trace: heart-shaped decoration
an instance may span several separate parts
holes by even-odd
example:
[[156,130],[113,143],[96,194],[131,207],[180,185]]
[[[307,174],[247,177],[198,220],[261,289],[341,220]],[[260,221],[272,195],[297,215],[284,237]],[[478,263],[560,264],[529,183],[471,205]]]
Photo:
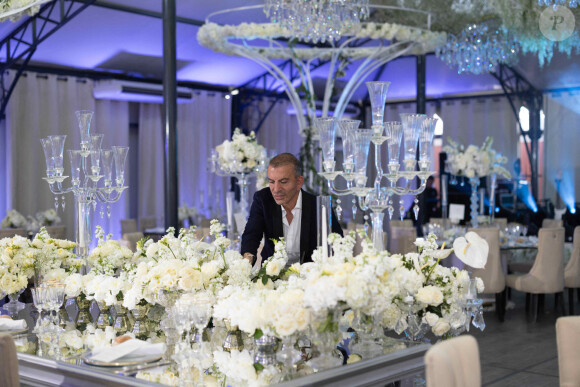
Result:
[[489,250],[488,243],[475,232],[468,232],[465,236],[455,239],[453,246],[454,252],[459,259],[466,264],[474,268],[484,268],[486,264]]

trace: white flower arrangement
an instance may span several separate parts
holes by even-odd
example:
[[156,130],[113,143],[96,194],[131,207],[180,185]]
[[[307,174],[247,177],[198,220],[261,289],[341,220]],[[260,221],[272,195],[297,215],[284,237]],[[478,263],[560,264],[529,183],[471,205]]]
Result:
[[58,224],[61,222],[61,219],[56,211],[56,210],[51,208],[41,212],[38,212],[35,217],[38,222],[40,226],[50,226]]
[[22,228],[26,227],[27,223],[27,219],[20,213],[16,210],[12,209],[7,211],[7,213],[5,217],[0,224],[0,228]]
[[241,132],[239,128],[235,128],[231,141],[226,140],[215,148],[219,156],[218,161],[221,169],[229,173],[249,173],[254,171],[261,165],[261,161],[265,159],[265,148],[257,143],[254,131],[247,135]]
[[137,250],[138,262],[128,273],[129,281],[132,285],[125,295],[124,306],[131,307],[143,299],[151,303],[155,303],[159,292],[178,293],[189,293],[209,290],[215,294],[229,283],[240,285],[249,282],[251,271],[251,264],[243,258],[239,252],[226,249],[232,242],[221,234],[226,227],[217,220],[211,220],[210,232],[214,240],[211,244],[205,243],[195,239],[195,228],[182,229],[178,237],[174,237],[172,228],[158,243],[148,242]]
[[46,275],[61,279],[64,275],[63,271],[73,272],[79,269],[73,251],[75,244],[69,241],[50,238],[43,228],[32,241],[20,236],[16,236],[0,240],[0,291],[11,294],[26,288],[29,279],[36,275],[40,278]]
[[178,219],[181,223],[182,222],[187,219],[192,220],[197,216],[198,212],[196,208],[194,207],[189,207],[186,203],[182,203],[182,204],[178,209]]
[[88,262],[91,269],[96,274],[104,274],[113,275],[118,270],[122,268],[132,260],[133,256],[133,252],[126,247],[120,245],[118,241],[112,239],[110,234],[105,238],[103,229],[99,226],[97,226],[96,234],[98,242],[98,244],[96,248],[92,250],[88,258]]
[[479,178],[484,177],[490,174],[496,173],[510,179],[511,175],[501,164],[507,163],[507,158],[502,156],[491,148],[494,139],[488,136],[481,147],[470,145],[466,148],[452,140],[448,139],[449,144],[443,147],[443,151],[447,153],[448,166],[451,174],[458,176],[464,176],[468,178]]
[[226,378],[229,384],[234,385],[261,386],[265,386],[275,384],[279,379],[281,375],[280,369],[275,365],[271,365],[264,367],[259,367],[259,371],[254,365],[254,356],[247,350],[238,351],[234,350],[227,352],[219,350],[213,352],[215,366]]

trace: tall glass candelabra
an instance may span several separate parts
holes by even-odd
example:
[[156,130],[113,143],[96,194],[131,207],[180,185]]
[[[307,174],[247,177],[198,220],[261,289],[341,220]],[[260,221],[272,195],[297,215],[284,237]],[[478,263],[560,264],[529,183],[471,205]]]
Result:
[[[327,179],[329,190],[334,194],[340,196],[352,194],[358,197],[359,206],[365,211],[370,208],[373,228],[373,241],[375,248],[380,251],[385,249],[383,238],[383,228],[384,210],[388,210],[391,219],[394,212],[392,195],[418,195],[425,190],[427,178],[435,172],[430,171],[433,136],[437,119],[428,117],[423,114],[401,114],[401,122],[384,122],[384,111],[388,89],[390,82],[367,82],[372,110],[372,129],[357,129],[360,121],[338,120],[331,118],[318,118],[315,123],[319,132],[322,151],[324,172],[319,173]],[[335,133],[338,127],[343,140],[344,158],[343,171],[335,171],[334,150]],[[366,187],[367,175],[367,159],[371,141],[375,147],[375,160],[376,176],[373,187]],[[382,166],[381,145],[387,141],[389,159],[386,174]],[[335,179],[341,175],[347,182],[347,189],[340,190],[335,187]],[[411,183],[417,176],[420,181],[419,187],[413,188]],[[414,214],[418,217],[418,199],[415,198]],[[400,209],[401,217],[405,210],[400,200]],[[400,153],[403,147],[403,163],[400,162]],[[389,181],[387,185],[382,186],[384,177]]]
[[[66,135],[51,136],[41,139],[46,161],[46,177],[42,178],[47,181],[53,194],[57,195],[55,199],[55,206],[58,211],[59,204],[58,196],[62,195],[62,206],[64,210],[64,194],[73,192],[75,200],[75,215],[76,249],[77,256],[87,265],[87,261],[92,234],[91,219],[91,209],[96,210],[97,203],[107,203],[107,214],[110,218],[110,204],[119,200],[124,190],[128,188],[125,184],[125,164],[129,148],[124,146],[113,146],[111,150],[101,149],[103,134],[91,134],[90,126],[93,115],[93,111],[76,111],[81,140],[80,150],[68,150],[71,168],[71,187],[63,188],[63,182],[70,176],[64,176],[63,157],[64,146]],[[115,180],[113,180],[113,164],[115,168]],[[102,179],[104,186],[99,187],[99,183]],[[104,211],[101,206],[101,216],[104,216]]]

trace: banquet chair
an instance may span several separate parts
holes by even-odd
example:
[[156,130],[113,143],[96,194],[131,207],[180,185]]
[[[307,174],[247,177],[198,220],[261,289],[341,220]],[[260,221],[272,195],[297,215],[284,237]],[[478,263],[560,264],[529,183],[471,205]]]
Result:
[[124,233],[123,235],[123,239],[128,242],[128,248],[133,251],[137,250],[136,249],[136,245],[138,241],[144,238],[144,234],[141,232],[133,232],[129,233]]
[[14,228],[8,228],[4,229],[0,229],[0,239],[7,238],[11,238],[17,235],[19,236],[26,237],[28,236],[28,233],[26,229]]
[[481,237],[486,240],[489,246],[489,251],[486,266],[482,269],[471,268],[474,277],[478,277],[482,279],[485,289],[484,294],[495,294],[496,302],[496,311],[498,315],[499,321],[504,322],[506,302],[505,281],[505,275],[501,265],[500,252],[499,229],[496,227],[490,227],[488,228],[477,228],[468,230],[476,233]]
[[46,226],[46,229],[51,238],[58,239],[66,239],[66,226]]
[[568,289],[569,307],[569,315],[574,315],[574,289],[580,289],[580,225],[574,228],[573,247],[570,259],[564,270],[564,286]]
[[580,347],[578,344],[580,341],[580,316],[568,316],[566,317],[559,317],[556,322],[556,331],[558,358],[559,378],[560,386],[565,387],[580,386],[580,367],[577,366],[580,364]]
[[417,237],[417,230],[413,227],[395,227],[391,226],[390,245],[389,252],[393,254],[405,254],[411,252],[417,252],[417,248],[414,243]]
[[507,228],[508,220],[507,218],[506,218],[494,218],[494,223],[498,226],[503,230],[506,226]]
[[405,219],[403,220],[390,220],[390,223],[391,227],[413,227],[413,221],[410,219]]
[[[560,304],[563,316],[565,314],[563,298],[564,282],[564,267],[563,263],[564,249],[564,238],[565,232],[564,228],[540,228],[538,236],[538,251],[533,265],[528,274],[510,274],[506,276],[506,285],[510,288],[527,293],[526,302],[526,311],[531,304],[531,319],[534,323],[537,319],[538,305],[538,295],[556,293],[556,304]],[[527,303],[529,299],[531,303]]]
[[16,387],[20,386],[18,368],[18,362],[16,348],[13,338],[10,334],[0,334],[0,386],[7,387]]
[[123,219],[119,222],[121,222],[121,234],[123,235],[127,233],[131,233],[136,232],[138,231],[137,227],[137,223],[136,219]]
[[211,219],[205,218],[207,217],[202,217],[201,220],[201,227],[204,228],[209,228],[211,224]]
[[139,219],[139,231],[143,233],[148,229],[152,229],[156,227],[157,225],[157,221],[156,217],[143,217]]
[[427,387],[465,387],[463,386],[476,387],[481,386],[481,369],[478,345],[476,339],[470,335],[464,335],[440,342],[429,348],[424,357]]
[[542,222],[542,228],[554,228],[563,227],[563,221],[561,220],[545,218]]

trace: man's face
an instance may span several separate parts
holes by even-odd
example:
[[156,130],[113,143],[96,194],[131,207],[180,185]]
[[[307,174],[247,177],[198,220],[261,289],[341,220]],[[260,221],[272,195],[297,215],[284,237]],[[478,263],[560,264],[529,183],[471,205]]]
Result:
[[295,168],[291,165],[284,165],[276,167],[268,166],[268,173],[269,187],[276,203],[285,207],[293,208],[296,203],[298,195],[304,181],[303,176],[295,176]]

